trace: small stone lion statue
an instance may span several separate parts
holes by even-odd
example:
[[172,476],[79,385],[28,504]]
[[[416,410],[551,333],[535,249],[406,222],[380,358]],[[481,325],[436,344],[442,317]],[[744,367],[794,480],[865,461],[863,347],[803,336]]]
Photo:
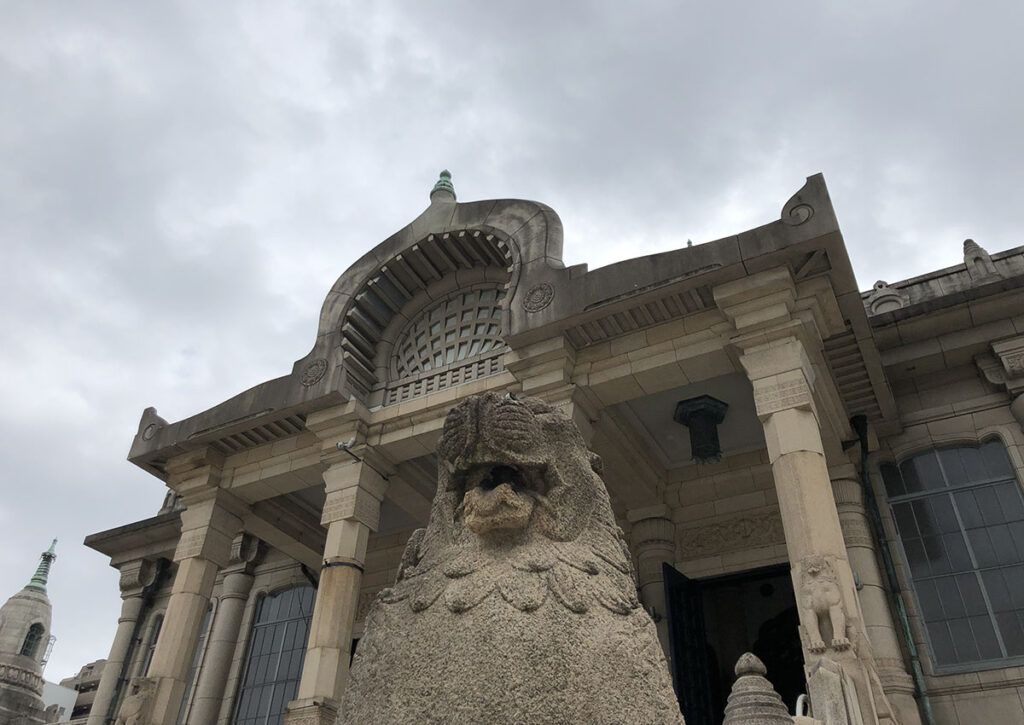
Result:
[[801,560],[802,572],[800,590],[800,605],[804,612],[803,622],[809,636],[808,649],[813,653],[821,653],[827,649],[822,634],[822,620],[828,623],[832,633],[831,644],[832,648],[839,651],[848,649],[852,644],[847,637],[846,617],[836,576],[831,563],[824,556],[817,555],[807,557]]
[[464,400],[449,413],[439,445],[439,480],[427,528],[412,534],[394,585],[380,593],[369,611],[337,722],[349,725],[444,723],[448,725],[522,725],[558,723],[684,725],[653,623],[638,601],[631,560],[612,513],[606,489],[599,476],[599,459],[589,451],[574,423],[541,400],[489,394]]
[[156,688],[156,681],[150,678],[136,677],[131,681],[128,693],[120,707],[114,725],[145,725],[148,721],[152,698]]

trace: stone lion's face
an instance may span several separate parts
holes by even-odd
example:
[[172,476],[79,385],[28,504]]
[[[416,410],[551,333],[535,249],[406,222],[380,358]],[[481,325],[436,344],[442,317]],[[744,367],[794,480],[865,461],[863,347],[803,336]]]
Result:
[[439,500],[445,515],[450,515],[453,539],[471,536],[487,541],[523,538],[535,532],[557,540],[569,540],[577,535],[593,507],[596,494],[591,456],[574,425],[540,400],[514,398],[490,393],[464,401],[449,413],[439,445]]

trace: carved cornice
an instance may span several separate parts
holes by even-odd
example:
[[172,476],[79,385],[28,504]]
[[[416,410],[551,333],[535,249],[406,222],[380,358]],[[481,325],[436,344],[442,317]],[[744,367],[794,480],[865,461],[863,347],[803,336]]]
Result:
[[29,691],[40,697],[43,690],[43,678],[38,674],[29,669],[8,663],[0,663],[0,684],[11,686],[21,689]]

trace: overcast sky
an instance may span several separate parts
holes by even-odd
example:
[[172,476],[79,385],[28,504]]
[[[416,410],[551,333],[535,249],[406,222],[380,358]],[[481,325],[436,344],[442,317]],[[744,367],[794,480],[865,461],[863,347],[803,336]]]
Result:
[[26,584],[52,536],[61,538],[49,588],[58,639],[46,675],[57,681],[108,652],[120,607],[115,570],[81,543],[86,535],[155,514],[164,494],[162,484],[124,460],[144,406],[174,422],[284,372],[312,346],[322,297],[352,261],[421,212],[440,168],[451,168],[460,200],[513,197],[541,200],[557,210],[565,226],[565,263],[602,264],[726,236],[773,220],[809,174],[824,172],[862,289],[962,262],[962,240],[969,236],[993,253],[1024,243],[1024,47],[1021,3],[801,2],[535,2],[467,2],[87,2],[5,3],[0,28],[0,296],[0,602]]

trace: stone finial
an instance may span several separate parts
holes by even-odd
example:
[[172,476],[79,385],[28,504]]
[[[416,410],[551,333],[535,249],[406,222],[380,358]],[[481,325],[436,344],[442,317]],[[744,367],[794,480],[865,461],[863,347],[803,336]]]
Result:
[[439,179],[435,184],[430,194],[431,201],[435,200],[435,196],[439,196],[441,200],[445,200],[445,195],[450,195],[452,201],[456,201],[456,196],[454,187],[451,181],[451,173],[447,169],[440,171]]
[[972,239],[964,239],[963,247],[964,253],[964,262],[969,275],[972,280],[986,280],[1000,277],[996,269],[989,253]]
[[771,684],[765,677],[767,671],[760,659],[750,652],[741,655],[734,669],[737,677],[727,701],[723,725],[792,725],[792,719],[780,697]]
[[904,294],[896,288],[891,286],[884,280],[878,280],[873,286],[873,290],[867,299],[867,303],[869,314],[878,314],[903,308],[907,303]]
[[56,559],[55,548],[58,539],[54,539],[49,549],[41,554],[41,559],[36,571],[26,588],[38,589],[45,592],[50,568],[52,563]]

